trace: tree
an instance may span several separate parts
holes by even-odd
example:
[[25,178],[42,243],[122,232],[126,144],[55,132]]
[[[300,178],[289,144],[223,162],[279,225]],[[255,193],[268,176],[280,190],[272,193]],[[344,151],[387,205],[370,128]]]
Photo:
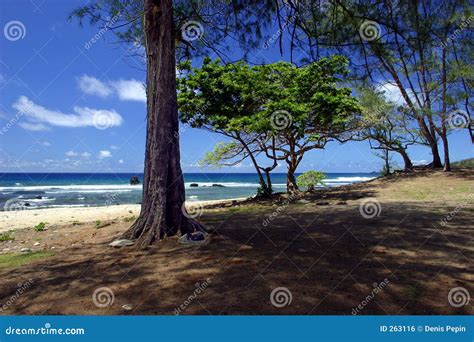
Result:
[[[145,247],[166,236],[170,236],[179,232],[183,234],[205,228],[196,221],[189,218],[183,205],[185,197],[183,177],[180,165],[179,136],[176,85],[176,59],[191,53],[196,56],[203,52],[221,53],[220,49],[225,47],[228,39],[232,39],[240,44],[245,52],[254,47],[261,36],[261,29],[269,20],[274,7],[272,2],[232,1],[232,3],[216,1],[186,1],[156,0],[106,0],[92,3],[75,10],[71,16],[81,19],[88,17],[93,24],[105,22],[104,13],[110,18],[120,17],[124,21],[107,28],[114,30],[121,40],[138,47],[139,52],[144,46],[147,66],[147,131],[142,206],[140,215],[136,221],[124,235],[128,238],[136,239],[139,246]],[[253,13],[262,13],[258,17],[252,16]]]
[[369,79],[374,86],[389,86],[400,94],[402,101],[416,121],[421,134],[431,148],[434,168],[442,166],[438,148],[438,137],[443,141],[445,170],[449,170],[449,154],[447,134],[450,130],[450,112],[463,107],[469,117],[471,106],[472,91],[468,80],[472,79],[474,72],[469,60],[472,55],[471,32],[469,25],[472,19],[472,9],[468,1],[415,1],[409,0],[393,1],[385,0],[376,2],[364,1],[328,0],[322,6],[320,0],[295,1],[287,0],[286,11],[281,12],[281,16],[294,15],[298,18],[287,29],[292,38],[291,46],[304,49],[313,60],[335,52],[351,57],[352,65],[359,79]]
[[[206,59],[200,68],[191,68],[189,62],[180,66],[184,76],[179,80],[179,100],[181,120],[193,126],[216,132],[235,140],[243,146],[259,173],[260,183],[265,184],[261,170],[267,173],[267,182],[270,182],[269,172],[277,165],[278,161],[285,161],[288,167],[287,178],[287,188],[289,192],[297,191],[295,172],[305,153],[313,149],[322,148],[332,139],[339,139],[348,130],[348,120],[360,110],[356,100],[351,95],[351,90],[340,86],[342,78],[348,73],[346,59],[339,56],[334,56],[299,68],[290,63],[280,62],[272,64],[251,67],[241,62],[225,65],[218,60],[213,61]],[[273,162],[269,167],[262,167],[257,163],[255,155],[262,153]],[[242,139],[243,136],[251,138]]]
[[306,172],[297,177],[297,182],[300,187],[306,187],[308,192],[309,191],[314,191],[316,185],[324,185],[323,180],[327,177],[324,173],[312,170]]
[[389,171],[389,164],[388,157],[389,151],[398,153],[403,158],[405,171],[410,171],[414,168],[407,151],[408,147],[413,145],[422,143],[418,134],[418,130],[411,127],[412,123],[408,115],[404,110],[403,107],[397,108],[397,105],[386,100],[384,93],[369,87],[364,88],[359,88],[359,98],[362,108],[362,115],[360,125],[360,132],[359,136],[360,140],[369,139],[370,147],[376,150],[383,150],[383,158],[385,161],[385,168]]

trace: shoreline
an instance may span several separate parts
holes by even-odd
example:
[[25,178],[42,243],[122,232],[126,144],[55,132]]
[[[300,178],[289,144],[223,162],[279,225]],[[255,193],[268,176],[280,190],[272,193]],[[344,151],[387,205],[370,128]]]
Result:
[[[129,218],[133,216],[138,217],[141,206],[140,204],[119,204],[121,205],[102,206],[49,208],[20,210],[16,211],[0,211],[0,233],[4,233],[13,230],[32,228],[40,222],[45,222],[49,226],[71,224],[75,222],[87,223],[97,221],[107,221],[117,219]],[[240,202],[244,201],[248,198],[235,198],[231,199],[198,201],[185,201],[187,209],[195,207],[198,211],[207,206],[212,206],[220,204],[235,204],[235,201]]]

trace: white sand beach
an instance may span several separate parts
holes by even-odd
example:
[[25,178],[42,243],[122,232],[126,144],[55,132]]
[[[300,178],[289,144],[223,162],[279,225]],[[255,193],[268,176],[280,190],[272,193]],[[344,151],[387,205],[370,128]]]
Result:
[[[119,205],[95,207],[71,207],[21,210],[13,211],[4,211],[0,212],[0,233],[12,230],[33,227],[41,222],[48,223],[48,226],[71,223],[76,221],[81,223],[92,222],[99,220],[104,221],[116,219],[121,219],[134,216],[138,217],[140,210],[140,204],[128,204],[124,205]],[[186,206],[191,213],[195,211],[214,204],[231,203],[234,201],[242,201],[246,198],[237,198],[235,199],[205,201],[190,201],[186,202]]]

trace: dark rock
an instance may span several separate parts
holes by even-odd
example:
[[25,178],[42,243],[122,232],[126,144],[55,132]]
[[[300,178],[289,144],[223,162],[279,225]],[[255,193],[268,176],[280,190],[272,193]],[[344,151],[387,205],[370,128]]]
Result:
[[323,206],[328,205],[331,203],[322,201],[321,202],[317,202],[316,205]]
[[30,205],[30,203],[29,202],[25,202],[24,205],[24,206],[29,207]]
[[130,180],[130,185],[135,185],[140,184],[140,182],[137,176],[132,176]]
[[218,184],[212,184],[212,187],[226,187],[224,185]]
[[35,196],[35,199],[40,199],[41,201],[42,197],[43,196],[37,195],[39,196]]
[[197,187],[200,186],[196,183],[192,183],[191,182],[190,187]]

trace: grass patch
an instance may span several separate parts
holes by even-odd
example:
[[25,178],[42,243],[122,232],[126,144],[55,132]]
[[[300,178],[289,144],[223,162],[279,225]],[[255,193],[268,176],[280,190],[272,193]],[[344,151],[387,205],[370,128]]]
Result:
[[41,222],[37,224],[34,228],[34,230],[38,232],[43,231],[45,230],[46,224],[45,222]]
[[132,216],[124,218],[123,221],[126,222],[132,222],[136,220],[136,219],[135,215],[132,215]]
[[34,261],[44,259],[54,255],[54,252],[44,251],[37,251],[39,252],[23,253],[14,253],[4,254],[0,255],[0,268],[14,268],[22,266],[30,263]]
[[15,240],[14,237],[13,237],[8,233],[4,233],[0,234],[0,241],[11,241]]
[[74,220],[72,223],[73,226],[83,225],[84,223],[77,220]]

